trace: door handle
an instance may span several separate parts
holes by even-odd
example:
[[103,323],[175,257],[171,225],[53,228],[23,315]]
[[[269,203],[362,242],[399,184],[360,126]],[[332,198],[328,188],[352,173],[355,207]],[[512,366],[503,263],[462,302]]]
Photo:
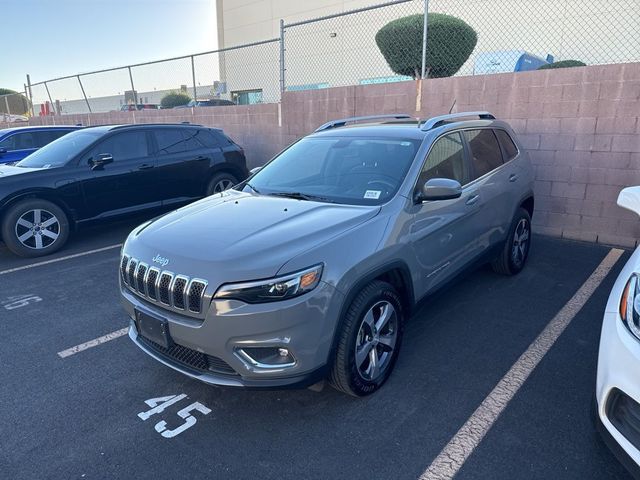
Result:
[[518,175],[515,174],[511,174],[509,177],[509,182],[514,182],[518,180]]
[[475,194],[471,196],[465,201],[466,205],[473,205],[479,201],[480,197],[478,194]]
[[138,166],[139,171],[140,170],[144,170],[149,169],[154,167],[154,165],[152,164],[145,163]]

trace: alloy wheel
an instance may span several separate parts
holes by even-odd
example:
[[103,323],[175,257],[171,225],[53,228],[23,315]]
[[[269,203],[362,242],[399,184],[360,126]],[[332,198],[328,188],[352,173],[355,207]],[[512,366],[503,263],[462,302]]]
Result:
[[213,191],[214,195],[216,193],[224,192],[223,191],[227,190],[233,186],[233,182],[231,180],[227,179],[222,179],[215,184]]
[[512,260],[517,267],[521,266],[525,260],[528,249],[530,238],[530,229],[528,220],[524,218],[521,218],[518,223],[514,232],[512,247]]
[[355,353],[355,363],[359,374],[364,380],[374,382],[383,376],[393,357],[397,341],[398,325],[398,315],[392,304],[387,301],[379,301],[372,306],[363,317],[356,340]]
[[47,248],[53,244],[58,238],[60,234],[60,223],[58,218],[52,213],[43,209],[34,209],[27,211],[20,216],[16,222],[15,229],[16,238],[25,247],[38,250]]

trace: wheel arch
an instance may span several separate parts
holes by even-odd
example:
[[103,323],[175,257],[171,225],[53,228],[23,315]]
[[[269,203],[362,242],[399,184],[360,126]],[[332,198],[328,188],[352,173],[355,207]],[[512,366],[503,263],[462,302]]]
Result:
[[242,171],[242,169],[232,164],[228,163],[219,163],[210,167],[209,172],[209,176],[207,181],[207,185],[212,180],[215,175],[222,173],[228,173],[232,175],[237,178],[239,182],[243,181],[245,179],[246,173]]
[[524,208],[529,214],[530,218],[533,218],[534,208],[535,204],[534,195],[531,193],[522,200],[519,205],[519,208]]
[[379,266],[371,270],[359,278],[348,290],[345,294],[333,335],[332,344],[328,360],[327,365],[331,365],[333,361],[337,347],[340,329],[347,310],[357,295],[368,285],[374,281],[379,280],[384,281],[394,286],[400,296],[406,319],[410,316],[415,305],[415,297],[410,269],[406,263],[400,260],[396,260]]
[[0,207],[0,222],[3,221],[6,211],[16,204],[24,200],[31,199],[41,199],[53,203],[64,211],[67,216],[69,223],[72,228],[75,228],[76,219],[73,209],[57,195],[54,192],[45,190],[35,190],[33,191],[27,191],[18,193],[4,199]]

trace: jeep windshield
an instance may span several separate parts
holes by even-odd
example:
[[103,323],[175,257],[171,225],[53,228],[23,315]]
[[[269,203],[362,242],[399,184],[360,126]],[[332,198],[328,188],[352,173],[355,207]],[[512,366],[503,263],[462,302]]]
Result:
[[403,181],[420,145],[420,140],[413,139],[347,137],[308,137],[301,140],[283,152],[249,180],[249,185],[245,184],[244,190],[265,195],[272,195],[307,200],[360,205],[379,205],[393,197]]
[[14,165],[18,167],[37,168],[51,168],[63,166],[103,134],[103,132],[99,132],[83,130],[79,130],[67,134],[41,148],[28,156],[23,160]]

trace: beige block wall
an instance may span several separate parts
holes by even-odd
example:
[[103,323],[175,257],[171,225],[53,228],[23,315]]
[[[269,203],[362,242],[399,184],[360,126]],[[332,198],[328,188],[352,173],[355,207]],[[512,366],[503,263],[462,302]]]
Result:
[[327,120],[351,116],[387,113],[408,113],[423,118],[448,112],[455,99],[455,111],[488,110],[500,118],[509,121],[518,134],[534,165],[536,178],[536,209],[533,221],[537,232],[567,238],[615,245],[634,246],[640,238],[640,218],[616,206],[618,192],[626,186],[640,184],[640,63],[625,64],[480,76],[426,80],[422,86],[422,107],[416,112],[417,83],[411,82],[334,88],[285,93],[280,104],[134,112],[118,112],[32,119],[31,124],[81,122],[85,124],[167,122],[188,121],[222,128],[246,149],[249,167],[262,164],[287,145],[312,131]]

